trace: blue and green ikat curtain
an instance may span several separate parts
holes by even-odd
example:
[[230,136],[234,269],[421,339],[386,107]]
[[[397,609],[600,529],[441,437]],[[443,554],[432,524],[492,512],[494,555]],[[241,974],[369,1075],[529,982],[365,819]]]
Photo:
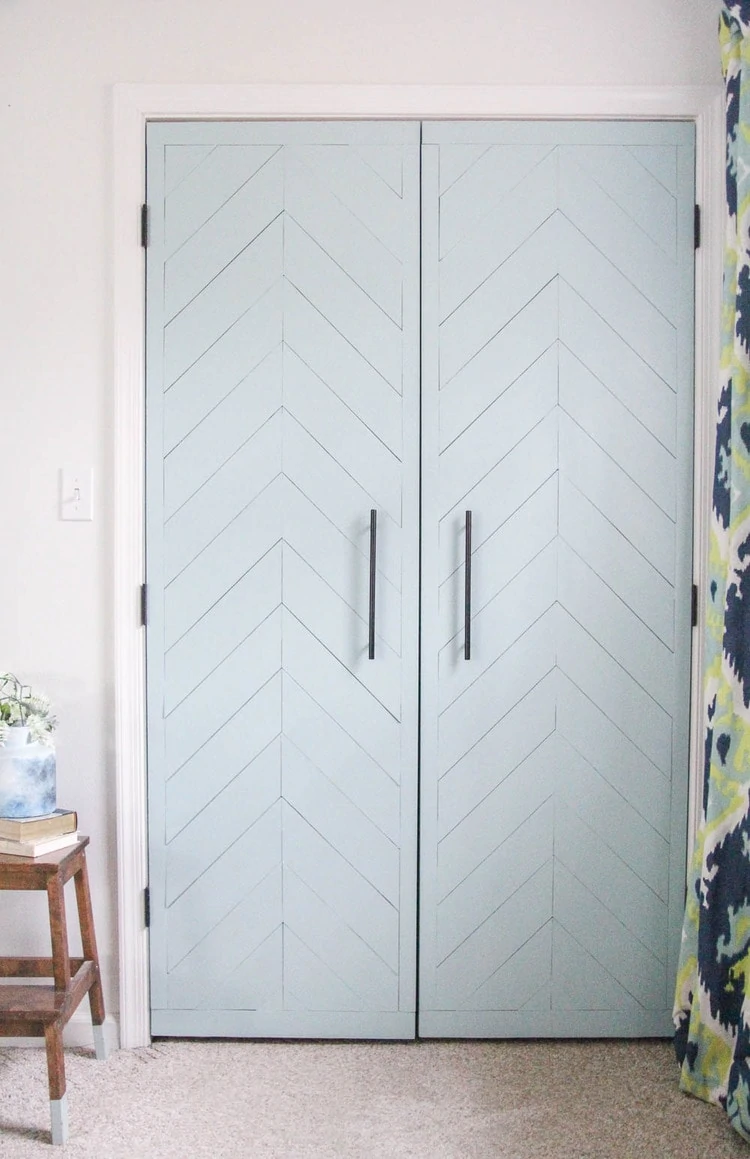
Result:
[[720,20],[720,40],[726,91],[726,177],[727,227],[723,289],[721,366],[710,543],[705,670],[705,755],[702,812],[688,892],[675,1002],[676,1047],[683,1090],[724,1107],[735,1129],[750,1142],[750,298],[750,0],[723,4]]

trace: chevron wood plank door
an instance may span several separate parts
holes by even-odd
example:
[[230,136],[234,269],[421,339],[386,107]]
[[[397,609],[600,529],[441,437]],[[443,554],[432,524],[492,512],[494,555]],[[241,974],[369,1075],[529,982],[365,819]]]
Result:
[[[153,1034],[182,1035],[410,1038],[415,1034],[419,482],[419,126],[412,124],[174,123],[148,126],[147,163],[151,235],[147,258],[147,679]],[[374,659],[369,659],[371,512],[375,510]]]
[[[685,124],[425,124],[423,137],[422,628],[420,982],[419,1034],[429,1036],[668,1035],[684,890],[688,747],[692,440],[693,128]],[[470,612],[466,612],[466,533],[470,530]],[[465,654],[467,615],[470,625],[469,659]]]

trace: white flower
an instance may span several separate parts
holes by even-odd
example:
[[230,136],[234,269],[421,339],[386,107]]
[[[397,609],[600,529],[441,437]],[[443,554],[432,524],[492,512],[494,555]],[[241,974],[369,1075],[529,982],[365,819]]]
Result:
[[51,711],[51,706],[47,697],[39,693],[34,693],[29,686],[23,684],[11,673],[0,674],[0,746],[4,745],[8,728],[13,725],[20,725],[29,727],[31,740],[51,745],[51,734],[57,722]]

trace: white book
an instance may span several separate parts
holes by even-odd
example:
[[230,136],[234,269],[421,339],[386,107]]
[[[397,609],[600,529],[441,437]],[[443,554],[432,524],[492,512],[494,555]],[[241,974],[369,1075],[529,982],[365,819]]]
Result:
[[77,843],[79,836],[77,830],[49,838],[36,841],[18,841],[6,838],[0,838],[0,854],[6,854],[27,857],[36,857],[59,850]]

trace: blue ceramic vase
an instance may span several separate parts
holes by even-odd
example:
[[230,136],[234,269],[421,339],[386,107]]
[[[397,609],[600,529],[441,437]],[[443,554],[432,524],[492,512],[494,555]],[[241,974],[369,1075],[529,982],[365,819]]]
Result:
[[56,807],[56,762],[54,750],[46,745],[36,742],[29,743],[29,728],[16,725],[8,729],[4,746],[0,746],[0,818],[22,818],[40,816],[54,811]]

